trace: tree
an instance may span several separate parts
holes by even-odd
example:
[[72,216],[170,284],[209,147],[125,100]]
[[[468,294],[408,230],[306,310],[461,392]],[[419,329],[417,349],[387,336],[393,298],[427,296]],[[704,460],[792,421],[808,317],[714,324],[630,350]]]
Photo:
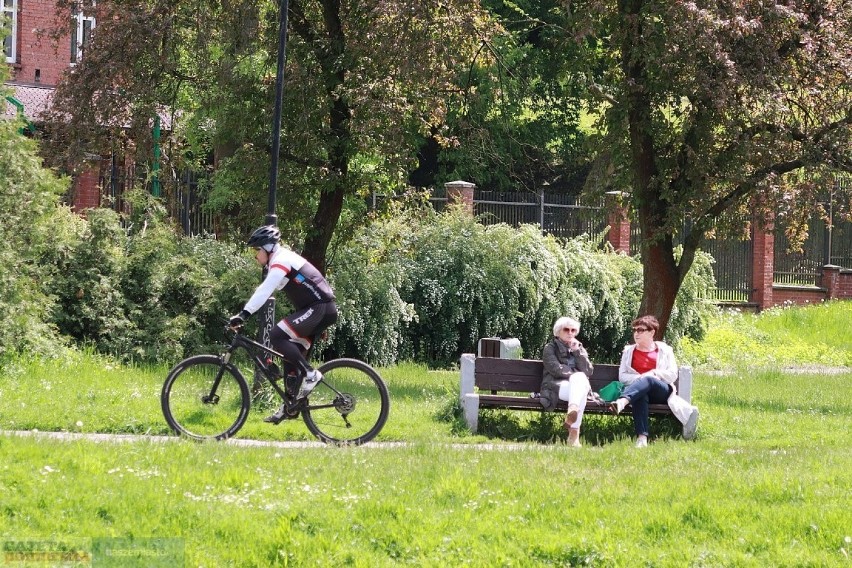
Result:
[[[538,191],[546,184],[551,191],[578,192],[589,166],[589,154],[584,146],[585,134],[580,125],[583,112],[580,96],[584,89],[582,77],[564,71],[580,54],[583,49],[564,34],[567,14],[560,9],[561,0],[519,0],[512,2],[497,0],[480,0],[499,27],[499,32],[480,44],[472,61],[459,77],[459,88],[448,103],[447,123],[435,131],[421,149],[421,167],[410,176],[414,185],[425,186],[459,179],[475,181],[479,188],[494,191]],[[453,139],[451,144],[440,143],[449,136]]]
[[[445,112],[444,98],[452,87],[458,63],[467,59],[488,29],[475,0],[451,0],[439,3],[386,0],[369,3],[344,0],[290,0],[288,57],[283,114],[279,197],[282,226],[292,240],[304,237],[304,254],[322,269],[348,199],[352,201],[379,184],[392,188],[401,187],[413,162],[415,134],[440,123]],[[57,157],[72,149],[104,148],[118,140],[132,140],[137,146],[150,147],[146,130],[156,111],[169,108],[175,121],[170,158],[175,163],[188,152],[197,158],[212,152],[216,159],[209,202],[235,220],[234,227],[242,232],[263,217],[269,168],[269,129],[277,47],[277,5],[256,0],[231,4],[196,0],[112,0],[97,3],[98,23],[84,59],[55,92],[53,130]],[[100,136],[90,134],[92,124],[101,125]]]
[[[829,169],[850,168],[850,128],[852,116],[852,3],[799,0],[768,2],[757,0],[678,2],[654,2],[650,0],[571,2],[572,22],[565,32],[585,49],[585,57],[575,63],[574,71],[587,77],[589,107],[599,113],[599,141],[609,187],[628,189],[642,233],[643,295],[640,311],[658,316],[664,333],[678,290],[691,267],[702,239],[713,230],[747,227],[753,214],[765,214],[780,207],[803,214],[813,202],[819,174]],[[681,253],[676,248],[676,236],[683,232]]]

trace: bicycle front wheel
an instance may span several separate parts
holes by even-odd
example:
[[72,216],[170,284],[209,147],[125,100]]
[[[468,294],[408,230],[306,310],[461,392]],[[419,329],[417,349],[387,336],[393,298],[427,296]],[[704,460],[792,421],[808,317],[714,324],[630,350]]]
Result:
[[165,419],[174,432],[199,440],[211,439],[222,440],[235,435],[247,419],[251,400],[247,383],[238,369],[215,355],[199,355],[187,359],[178,364],[169,372],[161,393],[161,405]]
[[384,382],[375,370],[364,362],[353,359],[338,359],[327,362],[319,367],[324,379],[309,394],[307,406],[302,412],[303,419],[308,429],[323,442],[333,444],[350,444],[357,445],[370,441],[380,432],[388,417],[390,404],[388,391]]

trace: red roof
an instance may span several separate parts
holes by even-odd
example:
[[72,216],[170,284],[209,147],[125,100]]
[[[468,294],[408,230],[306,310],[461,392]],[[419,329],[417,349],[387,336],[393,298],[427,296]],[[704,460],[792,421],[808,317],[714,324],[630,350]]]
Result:
[[[37,122],[42,119],[42,115],[49,107],[54,88],[27,84],[9,83],[3,85],[12,90],[11,96],[23,105],[23,113],[28,120]],[[163,108],[158,113],[161,120],[161,129],[170,131],[172,124],[172,115]],[[5,118],[15,117],[18,111],[16,107],[4,98],[0,98],[5,103],[5,108],[1,116]]]
[[[39,120],[44,112],[48,109],[54,88],[38,86],[11,83],[7,83],[5,87],[11,87],[12,91],[11,96],[23,105],[23,111],[26,118],[30,120]],[[8,101],[4,99],[5,108],[2,116],[10,118],[16,116],[18,109]]]

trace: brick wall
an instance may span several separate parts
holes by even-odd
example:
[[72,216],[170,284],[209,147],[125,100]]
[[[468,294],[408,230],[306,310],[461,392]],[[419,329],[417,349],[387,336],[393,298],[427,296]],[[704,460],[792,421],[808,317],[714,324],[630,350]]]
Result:
[[822,268],[822,274],[821,285],[826,291],[826,295],[827,299],[852,299],[852,269],[846,269],[835,266],[826,266]]
[[622,192],[609,192],[606,197],[606,206],[609,229],[607,236],[608,241],[615,251],[630,254],[631,227],[628,214],[628,209],[624,204],[624,197]]
[[785,285],[773,287],[773,303],[761,307],[766,308],[779,305],[788,304],[800,305],[809,304],[820,303],[826,300],[826,289],[809,287],[801,287]]
[[75,177],[72,185],[73,205],[73,210],[77,213],[83,214],[87,209],[100,207],[101,190],[99,184],[99,163],[93,162],[90,167]]
[[852,270],[846,269],[840,271],[836,297],[838,299],[847,299],[852,300]]
[[63,75],[70,67],[70,16],[62,19],[69,28],[69,32],[58,39],[50,38],[50,29],[57,26],[57,8],[54,0],[19,0],[18,29],[18,62],[12,69],[12,80],[19,82],[55,86]]

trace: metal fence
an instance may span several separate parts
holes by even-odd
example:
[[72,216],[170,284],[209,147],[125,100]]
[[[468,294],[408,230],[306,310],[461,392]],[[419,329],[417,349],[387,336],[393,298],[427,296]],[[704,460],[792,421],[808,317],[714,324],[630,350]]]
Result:
[[214,215],[204,207],[203,192],[203,185],[207,178],[195,172],[185,170],[174,183],[168,184],[165,192],[167,207],[170,216],[180,223],[185,235],[197,235],[205,233],[214,233]]
[[[537,225],[543,233],[563,238],[571,238],[586,234],[592,235],[602,232],[607,224],[607,216],[602,201],[587,202],[577,197],[543,191],[537,192],[496,192],[475,190],[473,204],[474,214],[485,225],[505,223],[516,227],[525,224]],[[434,190],[430,197],[430,201],[435,209],[440,212],[446,205],[447,200],[444,188]],[[384,200],[385,196],[373,194],[372,203],[374,208]]]
[[601,202],[589,204],[577,197],[543,192],[536,193],[524,192],[483,192],[474,193],[474,213],[486,224],[504,222],[513,226],[524,224],[533,224],[539,226],[541,232],[563,238],[572,238],[584,234],[596,234],[602,232],[607,224],[606,213]]
[[803,285],[808,286],[818,284],[822,266],[829,264],[852,269],[852,222],[849,218],[849,213],[844,206],[844,199],[848,205],[850,190],[852,186],[848,177],[837,177],[821,204],[823,211],[814,215],[809,221],[807,229],[807,236],[800,246],[792,246],[786,234],[786,226],[782,220],[776,220],[775,249],[775,265],[774,282],[781,284]]
[[[215,218],[204,206],[203,187],[205,177],[198,173],[187,170],[173,177],[161,180],[161,189],[168,215],[178,222],[186,235],[195,235],[214,232]],[[106,206],[120,213],[128,213],[129,205],[126,200],[126,193],[135,188],[151,191],[151,182],[146,165],[125,162],[119,155],[114,154],[101,167],[99,181]]]
[[[576,197],[542,191],[536,192],[493,192],[474,190],[474,214],[485,224],[506,223],[513,226],[524,224],[537,225],[543,233],[563,238],[573,238],[582,234],[599,235],[607,226],[607,214],[602,201],[586,202]],[[791,251],[782,221],[776,223],[774,259],[775,268],[774,281],[779,284],[816,285],[822,265],[831,264],[852,269],[852,222],[844,208],[833,206],[848,197],[852,184],[849,178],[837,178],[824,207],[832,223],[816,215],[810,222],[807,238],[800,249]],[[713,270],[717,286],[713,299],[721,301],[747,301],[751,295],[753,243],[749,240],[721,239],[706,239],[700,247],[714,258]],[[203,176],[187,171],[164,183],[164,196],[169,215],[179,222],[185,234],[192,235],[214,231],[214,216],[203,208]],[[114,159],[101,171],[101,186],[112,207],[119,211],[125,211],[124,192],[132,187],[146,186],[144,167],[128,170],[123,163]],[[438,188],[430,196],[430,201],[437,211],[443,210],[447,200],[444,188]],[[641,235],[637,222],[631,224],[631,254],[638,254]],[[374,193],[369,200],[373,209],[379,207],[388,197]]]
[[136,175],[139,170],[134,164],[125,162],[119,155],[113,154],[106,160],[101,163],[99,175],[99,183],[102,191],[103,201],[102,206],[110,208],[120,213],[128,212],[125,197],[126,192],[136,187],[145,187],[145,178],[144,174],[140,177]]
[[[753,242],[749,240],[731,239],[704,239],[700,246],[701,250],[708,253],[713,259],[712,268],[716,287],[712,293],[711,299],[720,302],[744,302],[750,299],[752,288],[752,270]],[[638,223],[631,223],[630,255],[639,255],[641,244],[641,231]]]
[[749,301],[752,289],[752,271],[753,241],[749,240],[721,239],[707,239],[702,244],[701,248],[713,257],[714,261],[712,267],[716,285],[713,295],[713,299],[718,301],[741,302]]

